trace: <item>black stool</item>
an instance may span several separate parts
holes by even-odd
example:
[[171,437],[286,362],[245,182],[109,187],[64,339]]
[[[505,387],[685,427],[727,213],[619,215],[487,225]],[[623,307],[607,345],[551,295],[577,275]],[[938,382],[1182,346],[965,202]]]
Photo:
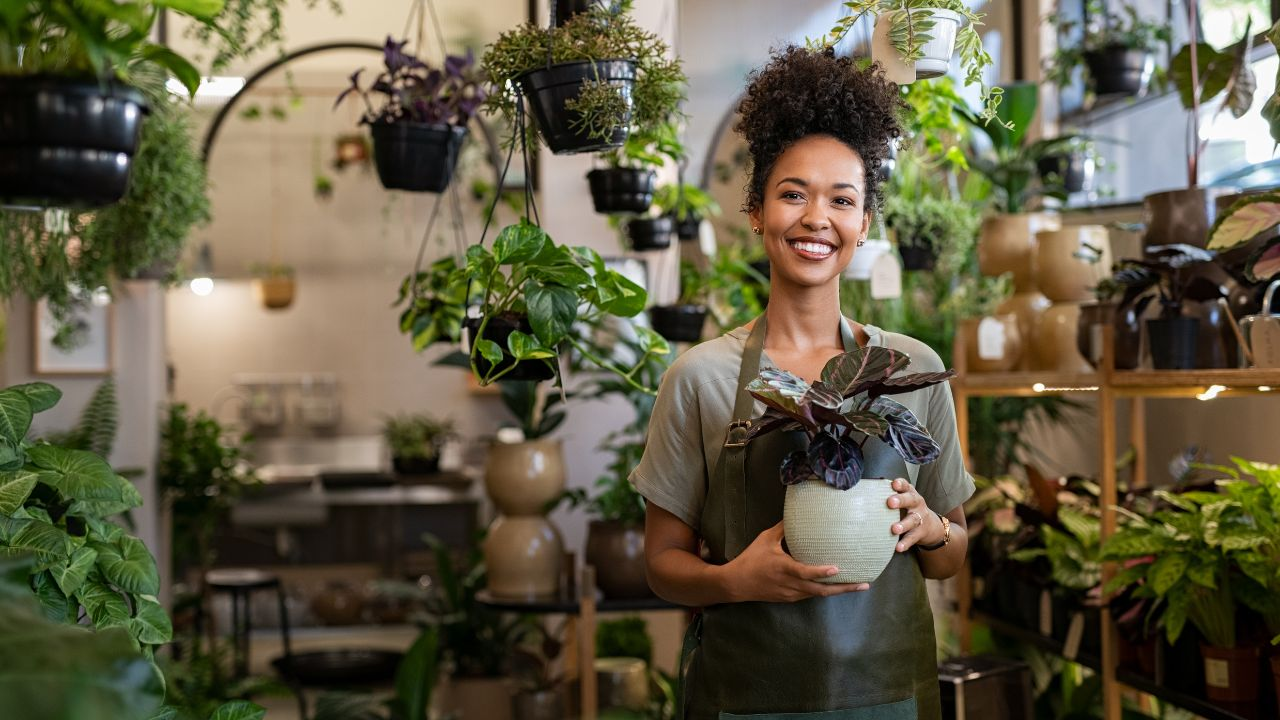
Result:
[[231,593],[233,651],[235,678],[240,679],[248,676],[249,658],[249,637],[251,628],[250,597],[254,591],[275,589],[279,611],[279,622],[285,658],[291,658],[288,614],[283,586],[278,576],[261,570],[247,569],[221,569],[208,571],[204,577],[207,590],[212,593],[227,592]]

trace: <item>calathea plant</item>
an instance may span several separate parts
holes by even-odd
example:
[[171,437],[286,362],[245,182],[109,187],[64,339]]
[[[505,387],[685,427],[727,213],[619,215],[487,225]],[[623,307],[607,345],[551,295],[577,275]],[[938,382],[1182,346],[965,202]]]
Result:
[[816,476],[834,489],[852,489],[862,478],[865,442],[872,437],[881,439],[906,461],[919,465],[935,461],[942,450],[909,408],[886,396],[929,387],[953,377],[954,370],[893,376],[911,363],[908,354],[872,345],[835,356],[824,367],[819,380],[811,385],[790,372],[768,368],[747,386],[750,393],[769,407],[763,416],[754,420],[747,433],[750,438],[774,431],[804,431],[810,440],[808,450],[796,450],[783,459],[780,475],[783,484],[794,485]]

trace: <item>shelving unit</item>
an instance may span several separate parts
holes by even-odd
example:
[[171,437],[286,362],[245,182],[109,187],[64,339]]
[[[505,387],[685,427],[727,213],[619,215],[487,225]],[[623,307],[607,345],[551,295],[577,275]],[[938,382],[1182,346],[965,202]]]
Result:
[[[958,373],[951,383],[957,410],[957,424],[962,450],[968,459],[969,397],[1031,397],[1046,394],[1088,393],[1097,396],[1097,429],[1102,459],[1100,475],[1102,516],[1101,536],[1104,541],[1116,532],[1117,474],[1114,460],[1117,456],[1117,400],[1129,400],[1129,435],[1134,448],[1133,487],[1146,486],[1146,423],[1144,398],[1182,398],[1207,400],[1219,397],[1275,394],[1280,396],[1280,369],[1227,369],[1178,371],[1156,370],[1117,371],[1114,367],[1114,334],[1108,326],[1103,333],[1103,355],[1098,372],[1078,374],[1019,372],[966,375],[964,368],[965,349],[962,336],[957,335],[953,361]],[[1121,720],[1121,694],[1126,688],[1151,695],[1210,719],[1247,720],[1250,714],[1237,714],[1182,691],[1157,685],[1148,678],[1118,670],[1117,633],[1108,608],[1103,605],[1101,628],[1101,658],[1075,660],[1097,670],[1102,676],[1105,720]],[[958,634],[963,651],[971,648],[972,580],[967,563],[958,578]],[[1053,652],[1061,652],[1061,643],[995,618],[983,617],[982,622],[998,632],[1024,639]],[[1115,573],[1113,564],[1103,567],[1103,582]]]

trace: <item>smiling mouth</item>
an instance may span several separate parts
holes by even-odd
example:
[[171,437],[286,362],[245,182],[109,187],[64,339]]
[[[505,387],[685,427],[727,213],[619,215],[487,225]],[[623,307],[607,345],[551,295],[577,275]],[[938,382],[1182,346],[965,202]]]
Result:
[[788,239],[787,244],[800,256],[808,259],[819,260],[825,259],[833,255],[836,249],[834,245],[825,241],[808,238]]

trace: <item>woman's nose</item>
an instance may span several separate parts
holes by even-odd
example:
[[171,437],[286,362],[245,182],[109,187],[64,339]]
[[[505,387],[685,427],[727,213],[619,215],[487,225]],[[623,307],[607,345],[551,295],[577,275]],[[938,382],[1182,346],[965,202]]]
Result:
[[828,229],[830,225],[825,209],[819,204],[811,204],[806,208],[801,220],[802,225],[808,230],[813,231],[818,231]]

